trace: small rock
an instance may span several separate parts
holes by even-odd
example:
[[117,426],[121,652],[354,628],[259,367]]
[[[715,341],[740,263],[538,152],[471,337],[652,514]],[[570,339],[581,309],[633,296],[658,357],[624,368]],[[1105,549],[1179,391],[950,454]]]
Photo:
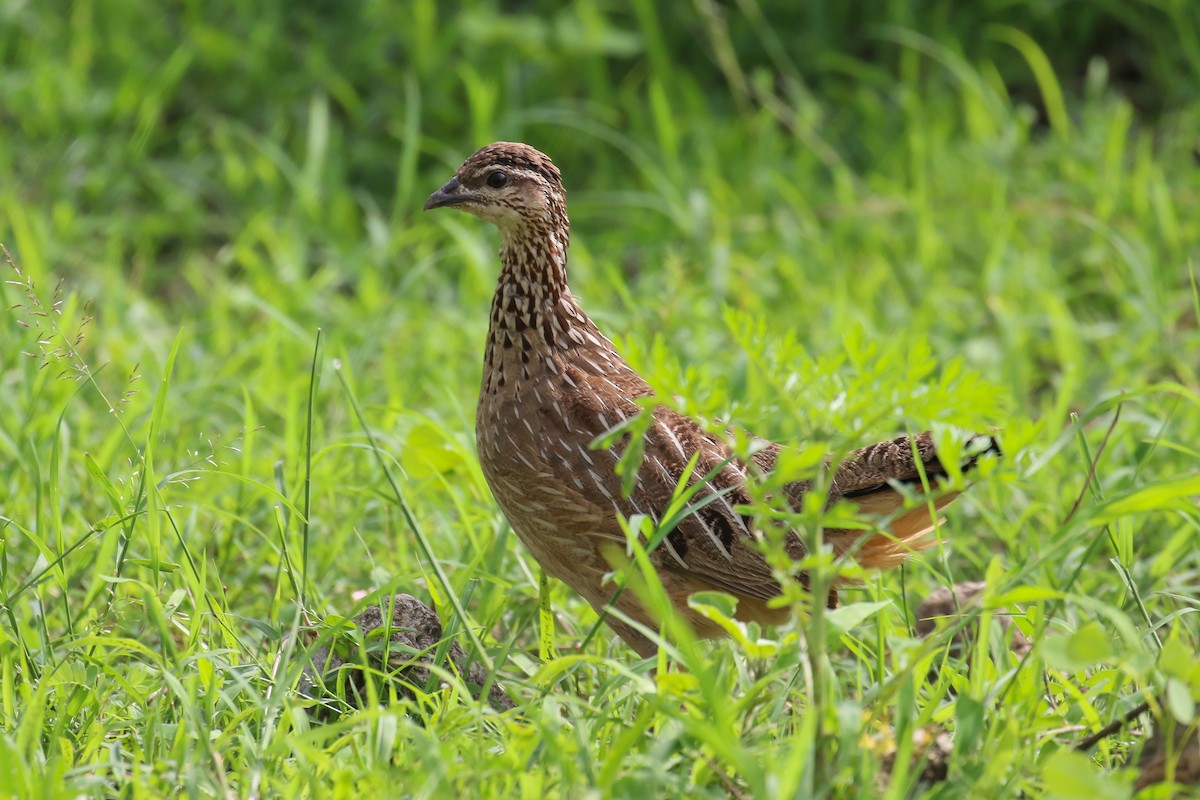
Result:
[[[443,629],[436,612],[418,599],[406,594],[396,594],[392,600],[391,632],[386,667],[380,661],[384,649],[382,639],[370,636],[371,632],[384,627],[389,605],[387,601],[368,607],[353,620],[362,638],[368,642],[368,657],[372,668],[390,675],[399,693],[409,697],[414,696],[408,685],[424,686],[429,680],[433,656],[443,637]],[[339,655],[335,644],[334,649],[324,646],[313,650],[299,687],[301,693],[314,698],[336,697],[353,707],[361,705],[366,678],[356,652],[346,658]],[[488,674],[484,665],[468,661],[467,655],[457,641],[452,641],[446,653],[466,684],[474,689],[476,696],[487,682]],[[508,710],[516,705],[500,686],[493,682],[488,693],[488,702],[498,710]],[[338,670],[350,670],[344,681],[346,691],[343,696],[334,694],[339,684]]]
[[[978,604],[986,586],[985,582],[964,582],[956,584],[952,588],[940,587],[922,602],[916,611],[916,631],[923,639],[937,631],[939,619],[951,624],[959,613]],[[1011,651],[1019,657],[1023,656],[1032,648],[1032,642],[1013,622],[1006,612],[1001,611],[994,617],[1008,637],[1008,645]],[[955,652],[961,651],[962,647],[973,643],[977,636],[978,622],[974,621],[957,632],[952,639]]]

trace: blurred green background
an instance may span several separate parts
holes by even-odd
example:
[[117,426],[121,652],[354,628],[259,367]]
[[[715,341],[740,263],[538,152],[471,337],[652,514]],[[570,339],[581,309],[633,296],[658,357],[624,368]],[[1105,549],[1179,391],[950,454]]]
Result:
[[[771,311],[790,305],[813,321],[796,327],[805,338],[838,323],[821,299],[851,280],[861,321],[882,332],[927,312],[938,344],[993,339],[1010,324],[987,300],[1012,301],[1019,255],[1005,249],[1007,228],[1046,256],[1055,244],[1069,256],[1051,270],[1057,293],[1072,315],[1091,321],[1137,311],[1168,326],[1188,309],[1181,270],[1189,247],[1193,165],[1200,66],[1199,9],[1186,2],[1004,3],[690,3],[668,12],[652,3],[465,3],[451,11],[432,2],[223,5],[219,3],[6,3],[3,12],[3,235],[25,270],[36,279],[62,275],[117,316],[138,297],[168,325],[203,311],[211,286],[229,281],[306,329],[338,319],[342,303],[363,304],[364,317],[415,293],[481,324],[477,298],[458,293],[490,290],[491,263],[444,263],[419,209],[424,196],[473,148],[497,138],[528,140],[554,156],[567,177],[581,248],[577,281],[615,313],[672,315],[670,286],[683,275],[712,281],[711,302]],[[1164,246],[1173,269],[1153,264],[1134,242],[1111,286],[1099,287],[1104,229]],[[617,302],[603,281],[615,271],[661,303]],[[1044,375],[1011,375],[1020,394],[1032,391]]]
[[[1142,636],[1169,626],[1194,653],[1198,519],[1187,483],[1135,522],[1123,518],[1098,552],[1064,521],[1090,470],[1074,444],[1071,413],[1107,422],[1120,392],[1129,393],[1099,474],[1095,500],[1196,473],[1200,363],[1195,259],[1200,247],[1200,4],[1189,0],[785,2],[277,2],[110,0],[0,2],[0,240],[11,252],[0,353],[0,741],[22,787],[37,766],[67,791],[201,792],[317,791],[335,776],[357,792],[421,785],[436,797],[488,780],[498,796],[724,792],[704,763],[773,765],[817,744],[838,755],[778,779],[858,786],[884,755],[850,755],[863,732],[829,704],[844,739],[817,731],[783,750],[766,722],[740,755],[706,751],[677,731],[656,745],[622,738],[631,761],[609,768],[605,759],[646,696],[622,696],[588,746],[547,720],[538,737],[513,724],[496,753],[429,718],[378,745],[375,717],[350,718],[345,739],[313,741],[271,696],[268,663],[293,625],[302,575],[309,608],[349,615],[363,592],[418,591],[428,575],[332,366],[339,362],[437,554],[485,632],[535,649],[537,572],[490,501],[473,454],[474,401],[496,265],[494,232],[463,216],[422,214],[423,202],[475,148],[497,139],[526,141],[551,155],[563,172],[572,214],[571,282],[585,307],[660,390],[689,395],[691,408],[787,441],[845,444],[940,424],[1004,427],[1009,461],[948,523],[954,550],[936,569],[872,582],[870,599],[898,598],[1002,564],[1011,582],[1080,591],[1130,616]],[[996,710],[952,774],[956,793],[1041,792],[1079,765],[1050,758],[1042,740],[1012,733],[1109,721],[1157,679],[1135,669],[1085,712],[1069,701],[1047,709],[1036,685]],[[579,641],[592,613],[556,587],[562,638]],[[334,767],[270,740],[276,724],[326,753],[350,753]],[[1071,603],[1053,610],[1071,631],[1100,613]],[[908,610],[878,623],[879,647],[907,631]],[[177,774],[169,766],[215,749],[227,762]],[[1118,772],[1127,763],[1125,746],[1107,746],[1095,765]],[[165,699],[153,693],[166,673],[189,688]],[[1099,421],[1085,433],[1093,455],[1105,432]],[[927,709],[955,709],[943,686]],[[722,650],[730,680],[750,680]],[[318,328],[317,389],[308,398]]]

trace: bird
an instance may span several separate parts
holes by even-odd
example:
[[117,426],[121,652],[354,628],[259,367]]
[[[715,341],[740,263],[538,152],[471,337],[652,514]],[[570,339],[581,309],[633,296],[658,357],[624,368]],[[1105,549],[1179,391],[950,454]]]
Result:
[[[761,439],[749,458],[737,459],[726,441],[694,420],[653,399],[652,391],[581,307],[567,283],[567,261],[570,227],[562,175],[549,157],[525,143],[495,142],[479,149],[423,204],[426,211],[448,207],[474,215],[500,229],[500,272],[491,307],[476,420],[476,449],[487,484],[514,532],[545,572],[576,591],[640,657],[654,657],[659,647],[650,635],[661,623],[633,592],[619,591],[611,580],[616,552],[624,552],[629,540],[620,522],[641,514],[659,524],[686,473],[693,509],[648,554],[671,604],[701,640],[722,637],[725,629],[689,606],[688,599],[697,592],[721,591],[736,598],[735,619],[766,624],[784,623],[792,612],[774,602],[782,587],[761,549],[753,517],[742,513],[751,501],[747,483],[773,471],[783,446]],[[947,476],[930,432],[870,444],[827,466],[827,504],[850,501],[864,514],[881,518],[886,530],[824,530],[823,537],[836,556],[848,554],[865,569],[889,569],[932,543],[936,514],[959,494],[954,491],[936,492],[914,508],[904,497]],[[625,491],[616,467],[633,433],[606,447],[604,437],[644,412],[652,416],[644,426],[642,458],[631,491]],[[999,452],[994,438],[987,436],[969,441],[963,469],[971,468],[983,452]],[[797,510],[814,481],[789,482],[782,491]],[[795,561],[808,555],[804,541],[795,531],[786,531],[784,548]],[[837,607],[837,582],[824,602]],[[796,574],[806,589],[806,575]]]

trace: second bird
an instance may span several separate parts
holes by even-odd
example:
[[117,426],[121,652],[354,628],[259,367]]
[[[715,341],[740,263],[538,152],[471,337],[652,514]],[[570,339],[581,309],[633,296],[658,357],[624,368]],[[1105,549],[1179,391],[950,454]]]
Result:
[[[755,474],[772,472],[782,446],[768,442],[746,462],[733,459],[728,446],[692,419],[659,405],[644,438],[644,455],[633,491],[626,497],[615,469],[621,448],[593,449],[594,440],[642,411],[636,400],[653,394],[645,381],[631,368],[581,308],[568,287],[566,271],[569,230],[565,193],[558,169],[547,156],[526,144],[498,142],[476,151],[425,204],[425,210],[453,206],[493,224],[501,230],[500,275],[492,306],[476,425],[478,454],[486,480],[514,531],[548,574],[568,584],[602,614],[615,589],[604,577],[614,569],[607,554],[627,546],[619,518],[642,514],[659,521],[692,457],[698,455],[691,483],[714,473],[692,500],[699,505],[708,494],[720,494],[678,525],[649,556],[673,605],[701,637],[720,637],[725,631],[688,607],[688,596],[700,591],[723,591],[737,598],[737,618],[773,624],[787,619],[788,610],[767,605],[781,590],[759,548],[751,518],[737,513],[736,507],[750,502],[744,486]],[[891,518],[886,531],[825,530],[825,540],[838,555],[848,552],[865,568],[888,568],[900,564],[910,552],[928,547],[933,521],[926,503],[906,511],[897,483],[919,484],[922,470],[931,482],[945,473],[928,433],[865,446],[838,465],[829,482],[828,503],[849,499],[868,514]],[[645,632],[659,627],[632,592],[622,592],[613,606],[635,625],[610,615],[606,622],[641,656],[651,656],[657,648]],[[810,482],[796,482],[785,488],[790,503],[797,508]],[[789,532],[785,546],[794,559],[807,554],[800,536]],[[942,492],[933,499],[935,510],[947,505],[956,495]]]

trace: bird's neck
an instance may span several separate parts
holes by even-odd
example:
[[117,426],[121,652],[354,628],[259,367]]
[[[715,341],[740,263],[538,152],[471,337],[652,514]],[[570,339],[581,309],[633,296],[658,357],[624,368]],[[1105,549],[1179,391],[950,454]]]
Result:
[[502,269],[497,289],[496,301],[505,301],[500,309],[502,321],[514,322],[521,316],[541,314],[547,308],[553,308],[564,295],[569,295],[566,273],[567,250],[569,245],[569,231],[563,227],[530,227],[514,231],[505,231],[500,251]]
[[568,351],[588,344],[611,346],[581,309],[567,286],[566,269],[568,234],[565,226],[505,231],[500,252],[502,268],[492,305],[485,361],[484,393],[503,388],[542,372],[547,359],[559,358]]

